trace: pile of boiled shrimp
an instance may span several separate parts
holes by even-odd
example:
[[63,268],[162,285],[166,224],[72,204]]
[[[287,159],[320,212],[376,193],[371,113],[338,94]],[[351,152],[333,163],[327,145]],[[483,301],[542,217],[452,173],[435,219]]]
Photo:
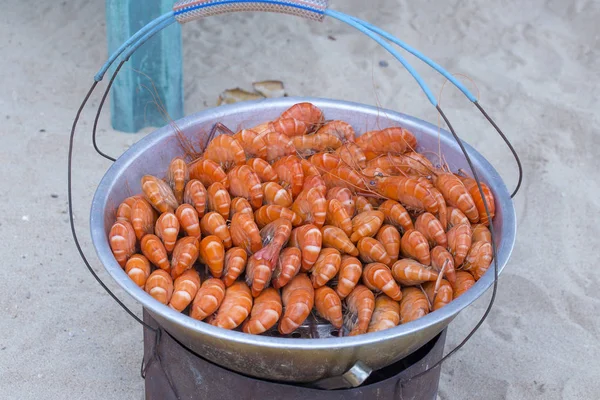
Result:
[[437,166],[417,151],[416,136],[400,126],[357,134],[351,125],[341,120],[326,121],[322,111],[312,103],[299,103],[286,110],[275,120],[234,133],[222,124],[216,124],[202,153],[173,159],[164,178],[145,174],[140,181],[143,193],[127,198],[120,205],[108,237],[113,254],[130,278],[156,300],[190,317],[226,329],[239,329],[252,335],[276,330],[287,336],[304,324],[310,314],[328,321],[344,336],[379,331],[413,321],[445,306],[463,294],[485,273],[492,261],[491,235],[488,228],[495,211],[493,194],[485,184],[481,183],[489,209],[487,214],[476,181],[463,173],[451,173],[447,167]]

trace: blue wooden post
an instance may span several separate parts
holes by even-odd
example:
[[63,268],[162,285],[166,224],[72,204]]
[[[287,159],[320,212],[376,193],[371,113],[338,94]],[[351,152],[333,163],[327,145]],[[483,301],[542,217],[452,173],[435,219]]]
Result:
[[[140,47],[120,71],[111,91],[111,121],[114,129],[127,132],[136,132],[147,126],[159,127],[167,124],[169,120],[155,107],[153,95],[160,98],[169,116],[174,120],[182,117],[184,113],[183,104],[183,84],[181,27],[176,23],[156,35]],[[106,0],[106,20],[109,54],[115,50],[133,34],[149,22],[172,9],[173,0]]]

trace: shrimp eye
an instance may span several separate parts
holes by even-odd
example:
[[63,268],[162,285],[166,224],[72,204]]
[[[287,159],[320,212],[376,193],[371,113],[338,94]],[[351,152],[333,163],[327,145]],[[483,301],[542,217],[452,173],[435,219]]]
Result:
[[379,178],[383,177],[383,173],[378,171],[374,173],[375,178],[376,177],[381,177]]
[[371,180],[370,183],[371,187],[372,186],[376,185],[376,181],[375,180]]

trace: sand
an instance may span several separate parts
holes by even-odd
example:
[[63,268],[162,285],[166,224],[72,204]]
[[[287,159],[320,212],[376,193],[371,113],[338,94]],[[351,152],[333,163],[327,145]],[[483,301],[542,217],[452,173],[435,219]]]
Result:
[[[490,1],[370,1],[333,1],[333,8],[361,17],[395,33],[454,72],[468,75],[477,85],[482,100],[519,150],[525,171],[524,185],[515,200],[520,228],[514,253],[500,280],[497,302],[487,322],[466,346],[443,366],[439,399],[600,399],[600,306],[597,246],[600,187],[597,172],[600,141],[598,133],[600,101],[594,89],[600,79],[599,2],[578,0]],[[0,122],[2,172],[0,176],[0,252],[4,271],[0,299],[0,392],[3,399],[56,399],[60,398],[117,399],[143,399],[143,381],[139,375],[143,330],[108,297],[85,269],[72,242],[66,211],[66,158],[68,135],[74,112],[106,55],[103,1],[57,2],[4,2],[0,16],[1,57]],[[237,86],[249,89],[254,80],[282,79],[290,95],[321,96],[381,105],[437,123],[437,115],[409,75],[376,45],[337,22],[314,23],[278,15],[231,15],[189,24],[184,28],[186,113],[214,106],[220,91]],[[109,163],[95,155],[88,139],[93,116],[90,108],[83,116],[74,163],[76,219],[83,246],[97,272],[124,301],[139,312],[139,307],[109,279],[96,258],[89,239],[87,219],[91,197]],[[512,188],[516,182],[516,166],[501,141],[467,101],[447,85],[441,102],[463,138],[485,154]],[[482,313],[490,297],[486,295],[452,322],[446,349],[458,343]],[[106,114],[101,121],[100,144],[111,154],[119,154],[152,129],[133,135],[111,131]],[[437,94],[444,81],[420,65],[419,69]]]

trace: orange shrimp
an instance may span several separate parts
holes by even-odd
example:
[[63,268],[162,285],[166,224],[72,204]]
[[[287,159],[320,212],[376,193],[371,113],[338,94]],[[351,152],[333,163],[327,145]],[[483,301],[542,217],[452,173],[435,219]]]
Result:
[[350,218],[354,217],[356,209],[356,205],[351,191],[347,188],[335,187],[328,190],[326,194],[326,200],[331,200],[335,199],[339,201],[346,211]]
[[254,210],[262,206],[263,200],[263,193],[260,180],[256,173],[247,165],[232,167],[228,174],[229,184],[230,182],[229,191],[232,196],[247,198]]
[[236,328],[247,318],[251,311],[253,304],[253,299],[250,290],[246,284],[238,281],[226,289],[224,298],[213,320],[211,320],[210,324],[221,328],[231,330]]
[[418,285],[427,281],[436,281],[439,274],[429,266],[423,265],[411,259],[401,259],[394,264],[391,269],[394,279],[403,286],[411,286]]
[[428,158],[424,155],[413,151],[411,151],[399,156],[404,164],[410,168],[406,172],[422,176],[430,176],[437,170]]
[[355,246],[350,240],[344,231],[337,227],[330,225],[326,225],[321,228],[322,238],[322,243],[323,247],[329,247],[333,248],[337,250],[341,253],[345,253],[356,257],[359,253],[358,249]]
[[453,207],[456,207],[466,215],[470,222],[475,223],[479,221],[479,213],[473,198],[465,186],[457,176],[451,173],[440,173],[433,176],[434,185],[441,193],[446,201],[447,204]]
[[403,175],[409,172],[410,168],[405,163],[405,159],[398,155],[384,154],[371,159],[366,163],[366,167],[363,173],[368,176],[374,176],[374,174],[368,173],[365,171],[373,171],[373,172],[378,170],[382,173],[386,175]]
[[137,239],[141,240],[144,235],[150,233],[154,233],[154,226],[157,218],[156,211],[145,199],[141,198],[135,201],[131,207],[131,218],[130,222],[134,229]]
[[492,244],[492,241],[491,234],[489,230],[485,225],[481,224],[477,224],[477,225],[472,226],[472,243],[478,242],[481,241]]
[[427,282],[422,285],[431,304],[434,311],[439,309],[450,303],[453,299],[453,290],[451,285],[446,279],[442,279],[439,286],[437,293],[435,289],[437,282]]
[[158,269],[151,273],[146,282],[145,289],[146,292],[155,299],[163,304],[167,305],[170,301],[173,293],[173,281],[170,275],[165,271],[161,269]]
[[354,192],[358,190],[366,190],[366,186],[364,178],[356,171],[351,167],[344,164],[341,164],[335,168],[330,170],[322,171],[323,177],[328,189],[335,187],[345,187]]
[[282,301],[284,308],[284,313],[279,322],[278,331],[282,334],[286,335],[291,333],[299,327],[306,319],[309,315],[314,305],[314,290],[310,280],[305,273],[300,273],[293,278],[282,290]]
[[160,239],[156,236],[152,234],[146,234],[142,239],[140,243],[141,250],[144,256],[153,264],[157,266],[161,269],[169,273],[171,272],[171,267],[168,259],[168,255],[166,250],[163,244]]
[[353,197],[356,207],[356,211],[357,213],[361,213],[367,211],[372,211],[375,209],[371,203],[365,197],[358,195]]
[[309,177],[305,177],[304,183],[303,186],[303,190],[307,190],[313,188],[317,189],[321,194],[324,198],[326,195],[327,189],[325,183],[323,179],[320,175],[314,175]]
[[356,257],[344,255],[342,257],[337,279],[337,284],[335,288],[337,294],[343,299],[348,296],[358,283],[362,275],[362,264]]
[[237,198],[232,199],[231,203],[230,212],[230,219],[232,218],[235,213],[247,213],[253,215],[253,210],[249,202],[245,198],[239,197],[235,197]]
[[256,298],[254,300],[254,304],[251,311],[250,318],[242,325],[242,331],[249,334],[262,334],[276,325],[283,312],[283,308],[280,295],[278,291],[272,288],[267,288]]
[[219,182],[226,188],[229,186],[227,175],[221,166],[212,160],[204,159],[199,159],[189,164],[189,169],[190,179],[194,180],[198,180],[206,187],[208,187],[214,183]]
[[401,251],[404,256],[414,259],[425,265],[429,265],[431,262],[430,250],[428,242],[424,235],[415,230],[409,230],[402,236],[401,243]]
[[256,224],[252,215],[247,213],[237,213],[233,215],[230,226],[230,231],[232,239],[233,245],[244,249],[249,254],[253,254],[262,248],[262,242],[258,226]]
[[279,183],[285,188],[291,191],[292,196],[295,198],[302,190],[304,180],[304,176],[300,160],[300,158],[295,155],[290,155],[280,159],[273,163],[273,167],[279,178]]
[[299,273],[301,266],[301,249],[294,247],[287,247],[281,252],[275,269],[272,276],[272,284],[275,289],[279,289],[283,287],[295,276]]
[[493,256],[493,251],[491,243],[481,241],[473,244],[468,253],[462,267],[465,271],[469,271],[473,276],[476,281],[482,277],[488,269],[491,264]]
[[337,168],[341,164],[341,159],[336,155],[331,153],[324,152],[318,153],[310,157],[309,161],[312,165],[316,167],[318,171],[322,174],[330,170]]
[[220,279],[210,278],[203,282],[194,299],[190,311],[190,317],[198,320],[202,320],[216,312],[223,300],[225,295],[225,285]]
[[166,182],[169,184],[178,203],[181,204],[183,201],[184,190],[186,185],[189,180],[189,172],[188,167],[184,160],[179,157],[175,157],[171,162],[169,166],[167,171]]
[[224,219],[228,218],[230,212],[231,202],[231,198],[229,193],[223,184],[219,182],[216,182],[209,186],[207,191],[208,197],[208,211],[215,211],[222,215]]
[[389,297],[382,294],[377,297],[375,301],[375,306],[367,332],[376,332],[392,328],[396,326],[400,323],[400,304]]
[[297,214],[302,219],[302,223],[308,223],[313,224],[319,228],[323,226],[326,220],[327,208],[327,203],[324,196],[318,188],[309,188],[301,191],[296,198],[290,209]]
[[192,236],[200,239],[201,235],[200,224],[197,212],[191,205],[187,204],[181,204],[177,209],[175,214],[181,226],[188,236]]
[[429,189],[416,179],[402,176],[385,177],[377,176],[369,181],[369,185],[373,187],[381,195],[389,199],[395,200],[401,203],[406,207],[410,208],[417,211],[426,211],[436,214],[439,209],[438,200]]
[[124,268],[128,259],[135,253],[136,245],[136,235],[133,226],[127,221],[122,220],[114,223],[109,233],[109,243],[114,256],[119,265]]
[[224,266],[225,248],[220,238],[214,235],[209,235],[202,239],[200,245],[199,258],[201,262],[207,266],[212,276],[219,279],[222,275]]
[[120,204],[116,212],[116,221],[126,221],[131,223],[131,208],[137,199],[144,198],[140,195],[136,195],[127,198]]
[[311,176],[321,176],[321,175],[318,169],[307,160],[303,159],[300,161],[302,168],[305,179]]
[[180,227],[179,221],[174,213],[170,212],[163,213],[157,220],[155,227],[155,233],[162,241],[169,255],[173,250],[179,233]]
[[339,138],[343,143],[350,142],[354,142],[355,138],[355,132],[352,126],[344,121],[339,120],[335,120],[326,123],[318,129],[317,133],[323,133],[333,135]]
[[260,129],[265,129],[268,131],[274,131],[289,137],[291,137],[308,134],[309,130],[309,126],[305,122],[297,120],[293,118],[279,118],[275,120],[262,125],[259,125]]
[[317,260],[322,246],[322,235],[319,229],[315,226],[311,224],[298,227],[292,230],[288,246],[300,248],[302,255],[301,259],[302,261],[302,265],[301,269],[303,272],[308,271],[311,269]]
[[445,248],[440,246],[435,246],[431,251],[431,264],[433,268],[439,272],[445,266],[445,271],[444,273],[447,279],[452,283],[456,280],[456,276],[454,264],[454,258]]
[[211,141],[206,148],[204,154],[204,158],[215,162],[221,166],[225,172],[227,171],[232,167],[236,165],[241,165],[246,163],[246,155],[240,142],[229,135],[219,135],[211,140]]
[[174,281],[174,290],[168,306],[177,311],[182,312],[192,301],[195,297],[200,287],[200,278],[198,272],[194,269],[187,270]]
[[475,283],[475,280],[472,274],[467,271],[463,271],[459,270],[460,271],[456,271],[456,280],[454,284],[452,284],[453,292],[453,299],[457,299],[459,297],[472,287]]
[[130,278],[142,289],[144,289],[147,280],[151,272],[151,267],[150,263],[146,257],[142,255],[138,254],[133,254],[127,261],[125,267],[125,271]]
[[230,231],[227,226],[226,220],[222,216],[216,212],[209,212],[201,219],[200,224],[201,230],[204,235],[214,235],[218,237],[222,241],[225,248],[230,248],[233,244],[232,240],[232,236]]
[[402,293],[400,287],[396,282],[389,267],[381,263],[376,262],[374,263],[370,263],[365,266],[363,270],[362,279],[363,284],[368,288],[379,293],[381,291],[391,298],[396,301],[400,301],[402,297]]
[[326,201],[326,216],[325,223],[339,228],[348,236],[352,235],[352,221],[351,217],[338,199],[332,199]]
[[353,242],[357,242],[364,237],[374,237],[382,225],[384,220],[384,214],[380,211],[367,211],[357,214],[352,220],[352,230],[353,232],[349,239]]
[[436,199],[438,204],[438,208],[437,217],[441,224],[445,231],[447,229],[448,221],[448,208],[444,198],[440,191],[433,187],[430,187],[429,190]]
[[279,179],[277,174],[271,165],[265,160],[261,158],[252,158],[247,161],[247,165],[251,167],[257,175],[262,182],[277,182]]
[[192,268],[199,255],[200,243],[197,237],[189,236],[178,240],[173,251],[171,262],[171,276],[176,279],[185,271]]
[[363,150],[366,156],[369,160],[381,154],[386,154],[390,153],[401,154],[416,148],[417,141],[414,135],[406,129],[399,127],[393,127],[382,130],[367,132],[357,138],[356,142]]
[[273,204],[289,208],[293,203],[292,194],[277,183],[273,182],[262,183],[263,197],[263,204],[266,205]]
[[400,309],[401,323],[404,324],[418,319],[428,314],[429,312],[429,303],[427,297],[420,288],[414,287],[407,287],[402,289],[403,295],[400,305]]
[[339,270],[341,262],[341,255],[338,250],[331,248],[325,248],[321,250],[315,263],[311,269],[311,280],[315,289],[325,285],[328,282],[336,276]]
[[460,224],[465,224],[470,225],[470,221],[469,220],[464,214],[464,213],[457,208],[452,207],[448,207],[447,212],[448,210],[448,224],[447,228],[448,230],[452,228],[454,226]]
[[263,246],[272,245],[276,249],[275,254],[277,256],[282,248],[287,244],[292,230],[292,224],[287,218],[280,218],[263,227],[260,231],[260,234]]
[[188,182],[185,188],[183,199],[185,203],[192,205],[195,209],[198,214],[199,219],[203,217],[206,211],[207,200],[208,194],[206,189],[202,183],[198,179],[193,179]]
[[427,212],[418,216],[415,222],[415,229],[421,233],[427,240],[431,248],[437,245],[444,247],[447,246],[447,239],[446,234],[444,228],[439,220],[432,214]]
[[292,138],[292,142],[297,151],[301,156],[306,157],[310,156],[319,152],[330,151],[335,150],[342,146],[341,140],[335,136],[321,133],[314,133],[316,134],[295,136]]
[[343,323],[342,306],[341,299],[335,291],[329,287],[325,286],[315,289],[314,295],[315,297],[314,304],[318,314],[331,323],[331,325],[337,329],[341,329]]
[[152,206],[161,213],[169,211],[173,212],[178,207],[178,203],[169,185],[165,182],[151,175],[143,175],[141,182],[142,190]]
[[272,268],[272,260],[259,257],[261,250],[260,251],[252,255],[248,260],[246,267],[245,278],[246,283],[251,289],[252,297],[258,297],[263,290],[268,287],[271,280],[274,268]]
[[359,252],[361,261],[368,263],[372,263],[376,262],[385,264],[390,266],[391,262],[391,258],[387,253],[382,243],[377,240],[370,237],[364,237],[359,240],[357,244],[357,248]]
[[243,149],[246,156],[250,158],[253,157],[262,158],[266,157],[267,151],[267,146],[263,136],[261,136],[256,132],[252,130],[247,129],[243,129],[232,136],[233,139],[237,140]]
[[244,271],[247,261],[247,255],[246,251],[239,247],[231,247],[225,254],[224,263],[224,267],[222,279],[226,287],[231,286]]
[[471,246],[471,229],[469,224],[459,224],[454,226],[447,232],[448,244],[448,249],[454,258],[454,266],[457,268],[461,266],[466,257]]
[[379,230],[376,236],[377,241],[381,243],[390,259],[390,262],[386,265],[391,265],[398,260],[400,249],[400,245],[401,237],[399,232],[394,226],[390,225],[383,225]]
[[287,118],[292,118],[298,121],[301,121],[307,124],[309,132],[313,130],[317,126],[321,125],[324,119],[323,112],[317,107],[311,103],[307,102],[302,102],[294,105],[289,108],[281,114],[280,118],[284,119]]
[[364,153],[360,147],[356,144],[352,142],[347,142],[349,143],[344,143],[336,149],[334,153],[339,156],[342,162],[351,167],[355,169],[364,170],[366,167],[366,157]]
[[277,205],[267,205],[260,208],[254,213],[254,218],[259,229],[279,218],[285,218],[291,221],[293,226],[297,226],[302,223],[302,219],[294,212],[288,208]]
[[480,182],[488,208],[490,217],[489,219],[485,209],[484,202],[482,198],[476,181],[469,177],[459,177],[462,182],[474,201],[476,207],[479,215],[479,222],[488,227],[491,220],[492,220],[495,214],[495,201],[491,190],[484,182]]
[[349,331],[349,337],[366,333],[375,307],[375,299],[373,293],[365,286],[358,284],[352,291],[345,300],[347,308],[346,314],[344,316],[344,325]]
[[266,159],[268,162],[272,162],[278,160],[279,158],[291,155],[295,155],[296,153],[295,147],[293,145],[291,138],[285,135],[278,132],[269,132],[264,134],[264,138],[267,145],[267,154]]

